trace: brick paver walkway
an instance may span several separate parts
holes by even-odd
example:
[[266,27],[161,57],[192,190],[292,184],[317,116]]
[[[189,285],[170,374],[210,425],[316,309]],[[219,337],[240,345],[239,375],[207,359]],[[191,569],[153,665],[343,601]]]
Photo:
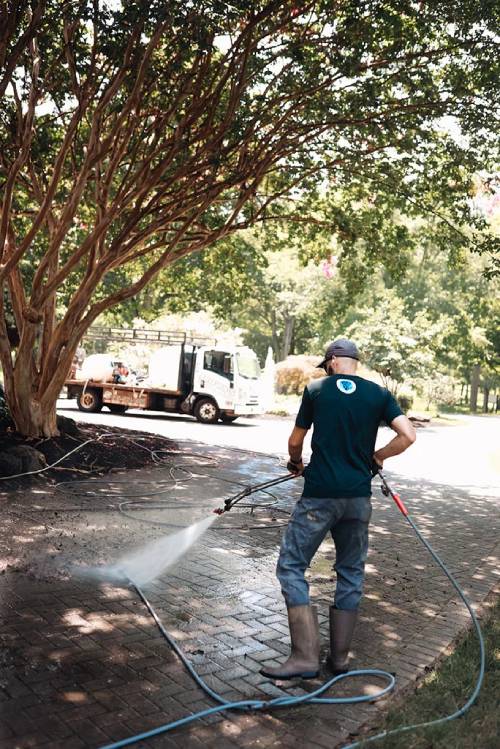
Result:
[[[208,464],[189,483],[177,485],[169,509],[141,510],[125,508],[136,520],[115,510],[124,488],[123,477],[111,477],[97,487],[94,496],[42,491],[38,488],[0,496],[4,526],[1,557],[12,565],[0,578],[0,745],[1,749],[98,747],[213,705],[172,653],[134,590],[67,574],[73,561],[94,564],[116,560],[125,549],[167,532],[167,528],[137,519],[184,525],[221,503],[215,498],[233,493],[239,487],[221,483],[222,477],[248,484],[284,473],[275,460],[222,449],[199,447],[218,459],[218,467]],[[289,650],[285,609],[274,574],[280,534],[280,513],[226,514],[185,558],[145,590],[167,629],[174,635],[210,686],[228,699],[282,695],[283,690],[258,674],[261,664],[273,665]],[[395,508],[376,489],[365,597],[353,648],[355,667],[379,667],[396,673],[400,693],[429,667],[465,625],[468,617],[445,579],[433,565]],[[498,534],[494,499],[436,484],[398,481],[397,485],[420,526],[475,603],[482,601],[498,580]],[[340,747],[365,724],[375,724],[380,705],[308,706],[266,714],[222,714],[136,746],[229,749],[236,747]],[[332,596],[333,545],[325,541],[310,572],[312,597],[319,607],[323,639],[326,650],[328,606]],[[169,468],[129,473],[125,486],[140,495],[148,485],[161,490]],[[300,493],[300,481],[274,489],[280,508],[289,509]],[[371,693],[377,683],[353,679],[353,684],[337,689],[336,694]],[[303,685],[294,685],[285,691],[298,694]]]

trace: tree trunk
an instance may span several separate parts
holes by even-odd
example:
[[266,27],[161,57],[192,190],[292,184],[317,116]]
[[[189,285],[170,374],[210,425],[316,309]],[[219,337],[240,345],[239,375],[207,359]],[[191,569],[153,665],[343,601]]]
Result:
[[276,313],[274,309],[271,312],[271,320],[272,342],[272,346],[275,359],[277,362],[281,361],[281,350],[278,333],[277,332],[277,326]]
[[[37,334],[37,324],[32,324],[27,322],[24,327],[14,364],[11,368],[4,366],[4,381],[7,403],[17,431],[27,438],[51,438],[59,435],[56,410],[57,399],[67,377],[77,345],[76,339],[63,348],[51,372],[39,368],[35,361],[35,350]],[[45,385],[41,386],[41,378],[45,374]]]
[[471,375],[470,392],[470,412],[477,412],[477,405],[479,386],[481,368],[481,364],[475,364],[472,369]]
[[29,438],[38,437],[51,438],[59,435],[57,424],[56,403],[50,404],[43,401],[37,400],[34,395],[27,399],[26,398],[10,400],[9,405],[9,409],[17,431],[24,436]]
[[484,413],[488,413],[489,409],[489,400],[490,388],[486,386],[485,385],[483,392],[483,411]]
[[294,330],[295,318],[286,316],[285,321],[285,326],[283,334],[282,346],[281,355],[281,360],[285,360],[290,352],[291,344]]

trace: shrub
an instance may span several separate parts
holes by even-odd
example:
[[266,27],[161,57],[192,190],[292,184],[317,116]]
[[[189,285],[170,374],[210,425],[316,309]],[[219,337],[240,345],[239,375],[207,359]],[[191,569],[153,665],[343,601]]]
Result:
[[428,377],[419,379],[416,383],[417,388],[426,401],[428,410],[432,404],[451,407],[456,406],[460,401],[460,390],[457,382],[453,377],[437,372]]
[[312,380],[324,376],[324,371],[315,367],[320,361],[318,357],[302,355],[296,356],[290,356],[285,360],[276,364],[276,389],[278,393],[290,395],[301,395],[305,386]]
[[412,407],[413,403],[413,396],[409,393],[403,393],[399,395],[398,394],[397,399],[399,405],[405,414]]

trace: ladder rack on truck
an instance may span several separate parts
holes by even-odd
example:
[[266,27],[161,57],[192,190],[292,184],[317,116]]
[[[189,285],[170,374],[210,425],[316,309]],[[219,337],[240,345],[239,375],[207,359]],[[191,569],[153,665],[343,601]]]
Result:
[[121,342],[126,343],[156,343],[166,345],[180,345],[185,344],[208,345],[216,345],[218,341],[214,338],[201,336],[181,331],[176,331],[128,328],[98,327],[90,327],[84,336],[84,340]]

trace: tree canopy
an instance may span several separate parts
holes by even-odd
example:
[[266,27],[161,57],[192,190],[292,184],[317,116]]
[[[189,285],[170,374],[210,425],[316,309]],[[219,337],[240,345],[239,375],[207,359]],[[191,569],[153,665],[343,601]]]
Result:
[[[0,178],[2,186],[0,229],[0,354],[7,397],[17,427],[26,434],[55,434],[55,402],[81,335],[102,312],[135,297],[167,266],[258,222],[292,219],[303,232],[315,232],[314,216],[307,217],[308,195],[314,203],[326,185],[335,187],[327,221],[345,241],[352,261],[382,253],[388,262],[399,262],[379,230],[397,200],[434,210],[438,201],[451,228],[468,210],[465,188],[472,168],[489,169],[493,150],[492,126],[498,110],[498,7],[488,0],[460,3],[435,0],[423,4],[389,0],[357,0],[352,2],[269,0],[246,2],[139,0],[123,3],[89,0],[23,0],[2,3],[0,42]],[[8,344],[7,315],[12,314],[20,341],[14,358]],[[359,192],[349,207],[337,203],[342,191]],[[355,200],[367,207],[360,215]]]

